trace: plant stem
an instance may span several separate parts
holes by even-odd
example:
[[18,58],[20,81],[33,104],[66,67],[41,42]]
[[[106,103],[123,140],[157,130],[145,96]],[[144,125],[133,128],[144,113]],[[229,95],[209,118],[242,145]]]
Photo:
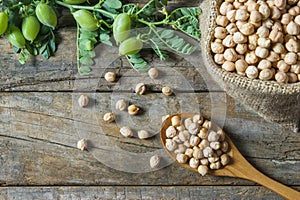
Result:
[[113,14],[109,12],[102,9],[95,8],[95,6],[89,6],[73,5],[67,4],[63,2],[56,0],[55,3],[62,6],[66,7],[70,9],[82,9],[95,11],[112,18],[114,19],[117,15],[115,14]]

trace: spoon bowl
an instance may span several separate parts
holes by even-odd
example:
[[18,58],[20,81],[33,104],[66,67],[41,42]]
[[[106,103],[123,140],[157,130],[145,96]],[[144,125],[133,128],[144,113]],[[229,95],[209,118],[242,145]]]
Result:
[[[246,179],[257,183],[267,188],[280,195],[286,199],[300,199],[300,192],[299,192],[276,181],[270,178],[263,174],[251,165],[243,156],[226,133],[225,139],[228,143],[230,148],[227,154],[232,158],[229,164],[225,166],[220,169],[214,170],[209,170],[208,174],[215,176],[224,176],[240,178]],[[161,142],[171,158],[179,165],[185,168],[198,173],[197,169],[190,167],[189,164],[183,163],[185,164],[179,163],[176,159],[176,154],[167,150],[166,145],[166,138],[167,140],[166,132],[167,128],[172,125],[171,118],[174,116],[178,116],[182,119],[192,117],[195,115],[192,113],[180,113],[172,115],[165,119],[160,132]]]

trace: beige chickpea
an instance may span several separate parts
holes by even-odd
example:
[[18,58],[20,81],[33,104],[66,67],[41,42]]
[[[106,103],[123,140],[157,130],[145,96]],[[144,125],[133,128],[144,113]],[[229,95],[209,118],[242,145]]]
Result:
[[206,128],[202,127],[199,131],[198,136],[199,137],[202,139],[206,139],[208,135],[208,130]]
[[248,36],[254,33],[255,29],[253,25],[250,23],[246,23],[242,25],[240,29],[239,29],[242,34],[243,32],[243,34]]
[[190,135],[188,131],[186,130],[182,131],[181,130],[178,134],[179,139],[184,142],[184,141],[188,141],[190,137]]
[[288,13],[292,16],[296,16],[300,14],[300,7],[296,6],[292,7],[288,10]]
[[286,54],[284,58],[285,63],[289,64],[287,65],[292,65],[297,63],[297,54],[293,52],[290,52]]
[[299,25],[300,25],[300,15],[299,15],[294,18],[294,22]]
[[143,95],[146,91],[146,87],[145,83],[138,83],[135,88],[135,93],[141,95]]
[[109,113],[105,113],[103,117],[103,120],[108,123],[110,123],[114,121],[115,121],[115,117],[116,117],[114,113],[112,112],[107,112]]
[[137,115],[140,109],[138,106],[134,105],[132,105],[128,106],[127,110],[128,108],[128,113],[131,115]]
[[298,77],[297,74],[296,74],[292,72],[288,72],[286,73],[288,77],[288,82],[291,83],[296,83],[298,81]]
[[125,110],[127,105],[125,100],[123,99],[121,99],[117,101],[115,107],[117,110],[124,111]]
[[86,95],[81,95],[78,100],[78,103],[80,107],[86,107],[89,103],[89,97]]
[[288,81],[288,77],[286,73],[281,71],[278,71],[275,75],[275,80],[279,83],[287,83]]
[[211,147],[207,147],[203,149],[203,156],[207,158],[212,156],[214,152]]
[[285,48],[282,43],[276,43],[272,46],[272,50],[276,53],[281,54],[285,53]]
[[200,149],[206,149],[204,148],[209,147],[210,144],[207,139],[202,139],[202,140],[198,146]]
[[224,56],[225,60],[235,62],[237,59],[237,54],[235,50],[233,49],[235,48],[229,48],[224,51]]
[[247,22],[242,21],[238,21],[235,23],[238,29],[240,30],[242,26],[246,24]]
[[235,20],[240,21],[246,21],[249,17],[249,12],[248,14],[247,10],[243,9],[239,9],[236,11]]
[[271,69],[264,69],[260,71],[259,75],[259,79],[267,81],[268,80],[272,79],[272,78],[274,75],[274,71]]
[[255,50],[255,55],[260,58],[266,58],[269,54],[269,50],[266,48],[265,48],[258,46]]
[[267,19],[263,21],[262,25],[268,27],[266,28],[271,29],[272,25],[273,27],[274,21],[271,19]]
[[148,72],[149,77],[152,79],[156,79],[157,78],[159,74],[157,68],[156,68],[152,67],[154,68],[150,68]]
[[235,9],[239,9],[243,4],[241,2],[235,1],[232,3]]
[[287,25],[291,20],[292,22],[292,16],[288,13],[284,13],[282,16],[280,23],[281,21],[281,23]]
[[224,15],[225,16],[227,12],[233,9],[234,8],[232,4],[228,2],[223,2],[221,5],[219,10],[220,14]]
[[265,59],[264,59],[259,62],[257,67],[259,70],[268,69],[272,68],[272,65],[270,61]]
[[262,26],[257,29],[256,33],[260,38],[264,38],[268,37],[270,32],[268,28],[266,26]]
[[155,168],[159,167],[161,160],[161,159],[158,155],[155,155],[151,156],[150,160],[149,163],[150,161],[150,166],[151,168]]
[[[185,152],[187,148],[184,144],[178,144],[178,146],[176,150],[173,152],[176,154],[182,153],[180,154],[185,154]],[[173,138],[173,139],[174,140],[176,137]]]
[[297,61],[297,63],[292,65],[291,64],[290,72],[297,73],[295,74],[300,74],[300,61]]
[[177,146],[178,146],[176,142],[171,139],[166,139],[166,146],[167,150],[173,152],[176,148],[177,150]]
[[229,21],[233,23],[236,22],[236,10],[231,10],[226,13],[226,17]]
[[240,59],[235,62],[235,67],[237,72],[245,72],[246,68],[247,70],[248,64],[244,59]]
[[276,7],[271,7],[271,19],[276,20],[280,19],[281,15],[282,15],[280,9]]
[[258,38],[258,41],[257,42],[259,46],[265,48],[269,48],[271,44],[271,40],[268,38]]
[[187,163],[188,157],[187,155],[180,153],[181,154],[177,154],[176,157],[177,162],[182,164]]
[[276,53],[274,51],[270,51],[269,55],[266,59],[271,62],[276,62],[280,60],[280,56]]
[[231,72],[235,71],[235,64],[233,62],[229,61],[225,61],[222,66],[222,70],[223,69],[226,71]]
[[114,72],[107,72],[104,77],[106,81],[111,82],[117,81],[116,80],[116,73]]
[[285,8],[286,6],[286,0],[274,0],[274,5],[281,10]]
[[277,66],[278,70],[282,72],[288,72],[290,69],[290,65],[287,64],[284,60],[280,60],[279,62],[278,60]]
[[209,169],[208,166],[204,165],[199,165],[198,170],[197,168],[198,173],[202,175],[203,176],[204,176],[208,173]]
[[82,139],[78,141],[77,144],[77,148],[83,151],[86,150],[87,150],[88,145],[88,141],[86,139]]
[[229,145],[227,141],[223,141],[221,144],[221,150],[225,153],[230,149],[229,146]]
[[167,96],[171,96],[173,93],[173,89],[167,86],[164,86],[162,89],[162,93]]
[[223,165],[224,166],[228,165],[230,161],[230,157],[226,154],[222,154],[220,158],[222,166]]
[[208,135],[207,141],[208,140],[210,142],[215,142],[219,141],[220,137],[220,136],[217,132],[213,131],[210,131]]
[[254,22],[250,21],[250,22],[254,27],[256,29],[262,26],[262,22],[261,21],[257,22]]
[[270,16],[271,12],[271,11],[267,4],[264,3],[260,5],[258,10],[261,14],[262,15],[262,19],[266,19]]
[[200,114],[195,114],[192,119],[193,121],[193,123],[198,123],[196,124],[202,125],[204,121],[204,117]]
[[188,158],[191,158],[193,153],[193,149],[191,148],[187,148],[184,154],[188,156]]
[[246,43],[248,39],[247,38],[246,36],[239,32],[235,32],[232,38],[234,42],[234,43],[239,44]]
[[214,60],[217,64],[221,65],[226,61],[223,54],[215,54],[214,56]]
[[210,165],[210,169],[215,169],[216,170],[221,168],[221,163],[219,160],[218,162],[212,163]]
[[288,51],[297,53],[300,52],[300,42],[294,39],[290,39],[285,45],[285,46]]
[[253,10],[252,12],[251,10],[250,17],[250,21],[253,22],[260,22],[262,19],[262,15],[257,10]]
[[126,126],[121,128],[120,129],[121,136],[122,135],[125,137],[133,137],[133,133],[131,129],[129,127]]
[[251,79],[256,79],[258,76],[258,70],[255,66],[251,65],[250,67],[249,65],[245,72],[247,77]]
[[181,120],[180,116],[174,116],[171,118],[171,122],[172,126],[175,126],[173,127],[178,126],[181,124]]
[[269,40],[270,38],[273,43],[278,43],[276,42],[282,43],[283,41],[283,36],[284,36],[282,32],[276,29],[273,30],[272,29],[269,35]]
[[218,42],[214,42],[212,43],[211,44],[211,49],[213,53],[215,53],[220,54],[224,52],[224,48],[223,44],[222,44]]
[[197,159],[202,159],[204,156],[203,152],[201,151],[203,150],[198,147],[194,146],[193,149],[193,157]]
[[281,23],[277,21],[275,21],[272,27],[272,30],[277,29],[279,31],[283,31],[283,28]]
[[166,137],[168,138],[172,138],[176,136],[178,132],[177,133],[177,129],[173,126],[169,126],[166,130]]
[[256,3],[256,1],[250,0],[245,3],[245,4],[247,8],[248,12],[257,11],[259,8],[259,4]]
[[247,63],[251,65],[257,63],[258,61],[259,60],[254,51],[249,51],[251,52],[246,53],[245,60]]
[[237,44],[236,49],[235,47],[236,52],[242,55],[246,53],[248,50],[247,44]]
[[214,31],[216,32],[214,34],[215,38],[221,39],[224,39],[227,35],[227,30],[223,27],[218,27],[220,26],[216,27]]
[[292,21],[287,25],[286,29],[287,33],[291,35],[298,35],[300,32],[300,26],[293,21]]
[[253,34],[249,36],[248,37],[248,49],[251,50],[255,50],[258,44],[257,45],[258,39],[259,38],[257,34]]
[[138,138],[142,139],[146,139],[151,137],[152,136],[148,131],[144,130],[139,130],[137,134],[138,134]]
[[298,74],[298,80],[300,83],[300,74]]
[[223,45],[226,47],[230,48],[235,46],[236,44],[234,40],[232,35],[227,35],[222,42],[222,46]]
[[192,158],[189,160],[189,166],[192,168],[197,169],[199,165],[199,161],[200,162],[198,159]]
[[231,23],[227,25],[226,28],[226,29],[229,34],[233,34],[238,31],[238,29],[235,23]]
[[216,19],[216,24],[220,26],[225,27],[228,25],[229,21],[227,17],[222,15],[218,15]]

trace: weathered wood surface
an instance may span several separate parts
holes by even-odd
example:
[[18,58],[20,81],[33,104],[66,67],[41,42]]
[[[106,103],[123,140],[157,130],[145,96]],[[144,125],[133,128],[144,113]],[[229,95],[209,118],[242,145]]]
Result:
[[[105,66],[100,55],[96,69],[90,77],[78,76],[76,64],[76,32],[71,23],[60,22],[66,26],[57,33],[59,43],[58,50],[54,57],[46,61],[40,57],[34,58],[25,65],[20,65],[6,40],[0,39],[0,123],[0,199],[140,199],[196,199],[200,197],[212,199],[281,199],[276,194],[249,181],[223,177],[200,176],[196,173],[190,172],[173,164],[167,165],[156,170],[150,170],[148,163],[148,156],[156,152],[163,153],[157,132],[161,123],[161,116],[167,114],[200,110],[207,116],[213,115],[220,124],[224,123],[224,127],[242,153],[255,167],[272,178],[299,190],[300,182],[300,140],[298,135],[275,124],[267,122],[223,93],[219,89],[205,72],[201,59],[197,66],[193,66],[188,58],[171,55],[171,61],[161,62],[152,54],[145,56],[151,65],[159,68],[161,76],[155,81],[149,79],[146,74],[140,74],[131,69],[126,61],[108,52],[99,51],[100,54],[109,60]],[[105,124],[102,120],[103,113],[114,110],[114,103],[118,98],[123,98],[141,107],[142,114],[129,118],[126,112],[119,112],[116,124]],[[129,125],[135,130],[146,129],[155,135],[147,140],[121,137],[117,130],[124,125]],[[146,95],[138,96],[132,92],[137,82],[147,82],[148,90]],[[82,109],[77,106],[77,99],[83,92],[91,97],[91,102],[87,108]],[[106,82],[103,78],[105,71],[114,71],[118,73],[118,80],[115,84]],[[75,147],[80,138],[87,138],[89,142],[89,151],[82,152]],[[163,85],[171,85],[175,90],[175,96],[167,97],[159,93]],[[190,1],[171,1],[171,6],[175,7],[180,5],[191,6],[199,5],[200,0]],[[146,1],[130,1],[142,3]],[[67,16],[63,20],[70,21]],[[165,164],[169,161],[165,158]]]
[[[12,199],[17,200],[31,199],[32,200],[66,199],[79,200],[104,199],[114,199],[123,200],[128,199],[135,200],[137,199],[154,200],[160,199],[169,200],[179,199],[184,200],[215,199],[265,199],[276,200],[282,199],[272,192],[263,188],[255,186],[250,187],[248,186],[237,186],[233,188],[228,186],[205,186],[201,187],[197,186],[186,187],[178,186],[151,186],[147,187],[143,186],[137,187],[133,186],[123,187],[112,187],[108,186],[96,187],[37,187],[19,188],[10,187],[0,188],[0,200]],[[230,189],[231,193],[227,193]]]

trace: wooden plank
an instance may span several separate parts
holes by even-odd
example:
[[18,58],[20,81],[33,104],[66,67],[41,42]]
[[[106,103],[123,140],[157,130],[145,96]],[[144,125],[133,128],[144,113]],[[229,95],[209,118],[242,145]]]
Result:
[[[80,109],[77,104],[77,99],[81,93],[52,93],[31,92],[27,93],[0,93],[0,153],[0,184],[9,186],[16,185],[67,185],[72,184],[95,185],[167,185],[171,184],[180,185],[216,185],[241,184],[252,185],[253,183],[240,179],[212,177],[208,176],[202,178],[197,173],[189,172],[173,164],[158,170],[151,171],[147,162],[142,162],[149,159],[151,152],[159,153],[166,156],[162,150],[158,135],[148,140],[140,140],[136,138],[122,138],[118,132],[119,127],[127,124],[135,130],[146,129],[155,134],[159,130],[161,115],[173,113],[180,111],[193,111],[199,108],[206,116],[212,113],[210,99],[212,94],[218,103],[213,106],[218,107],[220,112],[227,112],[224,128],[230,135],[242,153],[255,166],[264,173],[281,182],[290,185],[300,185],[300,170],[299,137],[295,133],[285,130],[274,124],[266,122],[253,113],[245,109],[231,98],[223,99],[224,94],[220,93],[215,94],[201,93],[179,93],[175,96],[167,97],[158,93],[149,93],[142,96],[138,96],[132,93],[87,93],[91,98],[91,104],[86,108]],[[114,109],[114,101],[123,98],[142,107],[144,112],[138,116],[128,117],[126,112],[118,113],[117,124],[105,124],[102,120],[103,113]],[[77,141],[84,137],[89,139],[90,148],[88,152],[82,152],[76,148]],[[200,105],[196,109],[194,105]],[[165,162],[169,161],[165,156]],[[224,108],[222,102],[226,103]]]
[[193,200],[202,199],[267,199],[278,200],[282,198],[267,189],[257,186],[200,186],[202,187],[196,186],[185,187],[179,186],[155,186],[125,187],[115,186],[111,187],[107,186],[95,187],[77,187],[72,187],[8,187],[0,188],[0,200],[13,199],[18,200],[29,199],[34,200],[63,199],[81,200],[84,199],[116,199],[120,200],[131,199],[142,199],[149,200],[162,199],[166,200],[181,199]]

